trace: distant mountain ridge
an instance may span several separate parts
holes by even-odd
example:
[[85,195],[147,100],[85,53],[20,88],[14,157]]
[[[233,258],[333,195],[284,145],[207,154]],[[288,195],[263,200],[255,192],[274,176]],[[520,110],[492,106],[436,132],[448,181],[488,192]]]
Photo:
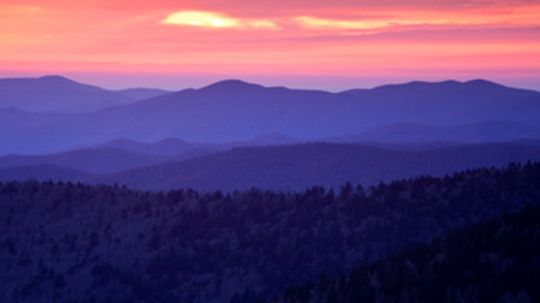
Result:
[[483,167],[504,166],[512,162],[540,161],[540,146],[534,145],[505,143],[497,144],[479,144],[452,146],[434,149],[412,150],[395,150],[359,144],[308,143],[304,144],[260,147],[241,147],[227,151],[194,158],[184,161],[140,168],[107,176],[109,180],[135,188],[155,190],[167,190],[177,188],[194,188],[200,190],[241,190],[253,187],[277,190],[301,190],[316,185],[333,187],[349,182],[369,185],[422,175],[440,176],[460,170]]
[[128,89],[122,89],[115,92],[130,99],[135,100],[142,100],[152,98],[163,95],[171,93],[171,91],[164,90],[160,89],[144,88],[132,88]]
[[248,146],[257,146],[278,145],[298,143],[302,143],[302,140],[279,134],[266,134],[246,140],[222,143],[191,142],[176,138],[167,138],[151,143],[145,143],[127,139],[116,139],[92,146],[92,148],[116,148],[138,153],[152,155],[162,155],[177,156],[189,152],[198,152],[207,153],[227,150],[235,147]]
[[130,89],[117,91],[107,90],[93,85],[83,84],[61,76],[52,75],[35,78],[8,78],[0,79],[0,108],[13,107],[23,110],[33,112],[63,112],[67,113],[82,112],[96,110],[116,105],[122,105],[168,93],[168,91],[152,89]]
[[[19,166],[0,168],[0,180],[24,180],[28,179],[47,180],[81,181],[92,183],[122,184],[132,188],[147,190],[166,190],[184,188],[192,188],[204,191],[222,190],[227,191],[249,189],[253,187],[277,190],[301,190],[317,185],[333,187],[349,182],[366,185],[423,175],[442,176],[456,171],[482,167],[504,166],[512,162],[540,161],[540,142],[455,145],[403,149],[386,146],[377,146],[362,144],[345,144],[315,143],[254,147],[240,147],[230,150],[196,154],[184,159],[180,158],[170,158],[162,164],[144,166],[128,159],[112,168],[122,165],[137,167],[116,173],[93,175],[85,166],[93,164],[87,160],[77,166],[78,161],[72,158],[70,163],[62,154],[50,157],[41,162],[32,157],[20,160]],[[110,157],[102,159],[90,169],[95,170],[116,159],[108,153],[104,153]],[[45,165],[45,173],[39,168]],[[97,160],[87,154],[86,158]],[[57,173],[52,165],[57,165]]]
[[36,165],[56,165],[64,168],[81,171],[91,174],[102,174],[118,172],[139,167],[158,164],[172,160],[173,157],[153,155],[145,155],[121,149],[113,148],[89,148],[48,155],[12,155],[0,157],[0,169],[15,167],[20,167]]
[[[13,114],[0,109],[0,118],[9,116],[5,128],[0,130],[0,141],[9,143],[0,147],[0,153],[36,153],[56,151],[82,145],[92,145],[120,138],[144,142],[153,142],[168,138],[181,138],[187,141],[221,143],[241,141],[267,134],[275,133],[304,140],[317,140],[350,134],[358,134],[390,125],[404,122],[437,127],[450,127],[495,121],[518,124],[531,129],[530,133],[537,134],[540,127],[540,92],[510,88],[483,80],[465,82],[449,81],[437,83],[418,82],[396,85],[390,85],[364,90],[352,90],[339,93],[311,90],[290,89],[283,87],[266,87],[237,80],[226,80],[198,89],[188,89],[124,105],[119,105],[90,112],[75,114],[63,114],[54,116],[21,112]],[[519,133],[517,137],[511,134],[507,140],[527,139]]]
[[249,140],[222,144],[188,142],[183,140],[172,138],[165,139],[152,143],[145,143],[124,139],[117,139],[93,146],[82,146],[73,150],[41,155],[12,155],[0,156],[0,170],[5,169],[22,168],[38,165],[50,165],[83,172],[90,174],[105,174],[112,173],[169,162],[178,162],[194,158],[228,150],[235,147],[248,146],[263,146],[284,143],[292,143],[294,139],[276,134],[270,134]]
[[330,141],[347,142],[376,141],[397,143],[402,142],[409,143],[430,141],[471,143],[478,142],[500,142],[532,138],[540,138],[540,130],[525,124],[505,121],[486,121],[476,123],[446,126],[437,126],[403,122],[401,123],[390,124],[357,134],[327,139]]
[[111,148],[120,149],[147,155],[177,155],[193,148],[197,148],[200,144],[193,143],[178,139],[168,138],[170,139],[163,139],[153,143],[144,143],[126,139],[116,139],[95,145],[94,148]]

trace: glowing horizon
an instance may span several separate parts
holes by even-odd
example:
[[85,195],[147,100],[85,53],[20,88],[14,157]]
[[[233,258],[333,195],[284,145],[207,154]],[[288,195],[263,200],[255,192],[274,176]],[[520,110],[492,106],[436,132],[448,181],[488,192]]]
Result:
[[299,0],[278,6],[267,0],[254,3],[242,1],[184,1],[160,0],[150,1],[100,0],[84,3],[60,0],[25,1],[5,0],[0,3],[0,76],[58,74],[111,87],[142,85],[171,87],[173,79],[183,79],[185,86],[194,86],[226,78],[238,78],[261,83],[333,89],[374,85],[378,83],[418,80],[431,80],[484,78],[516,86],[540,89],[540,2],[523,0],[511,1],[477,1],[443,0],[436,3],[420,0],[404,3],[392,0],[374,1],[358,1],[344,0],[328,3]]

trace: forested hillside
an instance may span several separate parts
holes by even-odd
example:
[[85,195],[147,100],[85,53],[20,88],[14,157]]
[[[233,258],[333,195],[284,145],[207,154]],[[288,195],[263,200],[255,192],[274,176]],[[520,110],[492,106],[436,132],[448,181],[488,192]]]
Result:
[[308,302],[346,303],[351,302],[496,302],[507,303],[531,303],[540,301],[540,261],[540,208],[526,208],[518,213],[459,231],[446,238],[438,239],[429,245],[422,245],[408,251],[372,265],[357,268],[350,274],[339,279],[332,280],[323,275],[317,282],[298,287],[290,287],[277,302],[297,303]]
[[179,190],[162,193],[150,193],[118,187],[46,182],[0,182],[0,302],[251,302],[258,298],[273,299],[289,286],[315,281],[324,273],[330,277],[339,277],[362,265],[380,260],[418,243],[427,243],[452,231],[519,210],[528,205],[540,205],[540,163],[531,163],[524,165],[513,165],[503,169],[482,169],[467,171],[443,178],[420,178],[383,184],[369,188],[346,184],[337,192],[318,187],[301,192],[290,193],[254,190],[223,194],[219,192],[202,194],[189,190]]

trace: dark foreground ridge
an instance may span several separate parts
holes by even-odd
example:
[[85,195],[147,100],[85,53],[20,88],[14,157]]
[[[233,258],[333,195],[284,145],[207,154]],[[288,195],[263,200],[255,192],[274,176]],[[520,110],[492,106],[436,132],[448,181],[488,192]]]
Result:
[[350,274],[339,279],[330,279],[324,275],[318,282],[287,289],[282,297],[274,302],[300,303],[305,302],[338,302],[342,303],[355,302],[505,302],[540,302],[540,264],[538,258],[540,254],[540,208],[530,207],[524,209],[517,214],[510,215],[482,224],[461,230],[445,238],[438,239],[429,245],[422,245],[408,251],[372,265],[357,268]]
[[[538,206],[540,201],[540,163],[530,163],[523,165],[512,165],[503,169],[480,169],[467,171],[443,178],[421,178],[384,184],[366,189],[346,184],[337,192],[318,187],[296,193],[250,190],[225,195],[220,192],[204,194],[189,190],[178,190],[165,193],[151,193],[116,187],[52,182],[0,182],[0,302],[254,302],[256,298],[269,299],[276,298],[289,286],[316,282],[323,272],[330,278],[346,275],[359,266],[372,264],[419,243],[428,243],[453,231],[521,210],[524,206]],[[395,279],[391,279],[391,268],[384,272],[384,265],[372,265],[382,272],[370,280],[377,287],[365,291],[392,296],[399,280],[413,274],[397,268]],[[504,263],[504,256],[495,252],[480,258],[488,263],[501,258],[500,266],[505,270],[521,270],[523,264],[516,262]],[[455,286],[457,296],[475,296],[474,276]],[[420,273],[436,273],[425,268],[421,254],[413,253],[409,265]],[[447,250],[446,260],[456,260],[452,250]],[[355,278],[365,279],[361,269]],[[415,297],[414,283],[408,295]],[[289,292],[289,296],[296,301],[297,294]],[[473,259],[470,264],[484,266]],[[469,244],[472,235],[462,240]],[[534,299],[536,294],[524,294]],[[382,284],[382,276],[389,281]]]

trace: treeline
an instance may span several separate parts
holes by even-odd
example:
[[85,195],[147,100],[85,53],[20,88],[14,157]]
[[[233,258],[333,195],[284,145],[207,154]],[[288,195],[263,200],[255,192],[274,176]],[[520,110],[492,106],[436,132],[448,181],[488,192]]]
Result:
[[368,188],[346,184],[337,192],[317,186],[302,192],[274,192],[255,189],[227,194],[217,192],[201,194],[191,189],[157,193],[135,191],[120,187],[48,182],[0,182],[0,302],[252,302],[258,299],[276,298],[286,287],[315,281],[323,274],[330,279],[349,273],[360,265],[376,262],[418,243],[426,243],[457,229],[517,211],[528,205],[538,205],[540,200],[540,163],[528,163],[523,165],[512,165],[504,169],[484,169],[472,170],[441,178],[423,177],[384,184]]

